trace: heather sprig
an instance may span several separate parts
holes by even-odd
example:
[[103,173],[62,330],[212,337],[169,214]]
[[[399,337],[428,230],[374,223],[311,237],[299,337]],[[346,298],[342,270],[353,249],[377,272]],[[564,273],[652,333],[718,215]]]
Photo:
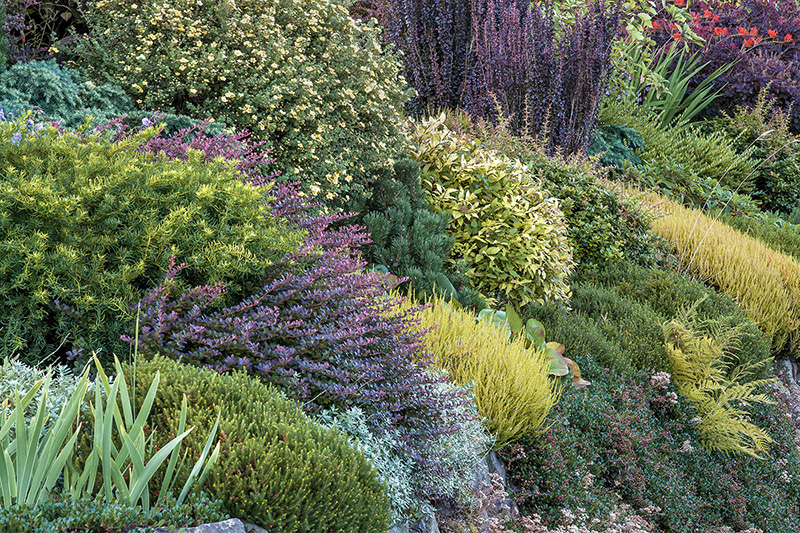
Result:
[[[364,263],[356,249],[368,236],[357,228],[346,226],[333,231],[329,225],[342,219],[343,215],[309,216],[307,199],[298,196],[294,186],[277,184],[270,190],[272,211],[307,232],[303,246],[266,269],[263,283],[237,304],[220,309],[213,306],[226,289],[221,284],[197,287],[178,294],[175,282],[183,266],[172,263],[163,282],[139,302],[138,352],[146,356],[158,353],[221,372],[242,369],[255,374],[299,400],[309,412],[331,405],[344,408],[359,406],[372,416],[372,429],[379,433],[398,428],[404,450],[419,468],[443,469],[439,459],[427,450],[434,437],[456,431],[458,427],[444,421],[441,414],[463,403],[463,394],[436,387],[445,377],[434,377],[426,371],[432,360],[409,324],[414,320],[414,312],[394,313],[395,300],[384,296],[390,281],[378,272],[362,273]],[[428,496],[436,496],[436,487],[416,487]],[[389,423],[378,422],[385,416]]]

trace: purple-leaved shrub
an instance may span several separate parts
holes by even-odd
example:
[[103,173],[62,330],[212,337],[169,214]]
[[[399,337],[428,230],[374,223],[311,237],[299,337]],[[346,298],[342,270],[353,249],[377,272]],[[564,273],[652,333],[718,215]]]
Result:
[[[311,215],[311,202],[299,194],[296,185],[275,183],[264,187],[272,213],[306,232],[303,246],[266,269],[261,286],[253,286],[235,305],[221,307],[218,300],[227,291],[223,284],[200,286],[181,291],[178,277],[185,265],[172,263],[163,282],[138,303],[139,327],[137,340],[126,337],[144,357],[159,354],[220,372],[246,370],[301,402],[309,412],[330,406],[345,408],[359,406],[371,417],[372,429],[379,434],[390,430],[399,435],[404,451],[419,469],[430,469],[448,475],[439,455],[432,453],[429,444],[438,436],[458,431],[458,420],[443,418],[442,413],[452,411],[467,400],[462,393],[436,386],[449,378],[434,376],[425,369],[432,363],[418,334],[413,333],[414,309],[407,313],[394,312],[396,301],[385,296],[392,282],[379,272],[362,272],[365,265],[357,249],[369,236],[358,226],[330,227],[347,217],[341,214]],[[214,141],[198,130],[190,141],[179,134],[165,141],[152,140],[142,148],[180,158],[188,145],[205,152],[207,158],[249,155],[249,161],[264,161],[244,137],[230,136]],[[439,496],[434,486],[416,486],[420,494],[433,498]],[[262,175],[244,170],[242,175],[252,183],[259,183]]]

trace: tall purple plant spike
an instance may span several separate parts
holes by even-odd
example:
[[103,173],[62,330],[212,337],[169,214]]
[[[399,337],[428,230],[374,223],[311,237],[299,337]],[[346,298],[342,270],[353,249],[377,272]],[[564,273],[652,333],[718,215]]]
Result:
[[31,21],[27,19],[28,9],[39,4],[41,0],[0,0],[6,11],[6,20],[2,27],[8,41],[8,58],[14,62],[24,62],[34,60],[47,59],[53,56],[47,47],[38,47],[30,41],[29,33],[34,29]]

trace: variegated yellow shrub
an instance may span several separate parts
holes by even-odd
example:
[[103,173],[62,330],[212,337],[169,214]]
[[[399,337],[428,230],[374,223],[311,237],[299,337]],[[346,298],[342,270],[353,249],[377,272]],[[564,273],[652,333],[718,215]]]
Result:
[[451,253],[454,258],[464,259],[473,266],[469,274],[478,289],[492,297],[497,295],[511,302],[516,307],[523,307],[533,301],[540,303],[556,300],[565,301],[569,298],[568,276],[573,264],[572,254],[567,242],[567,227],[557,199],[551,196],[523,164],[490,150],[482,149],[478,140],[451,130],[444,113],[407,128],[411,154],[422,166],[422,185],[430,194],[434,208],[449,213],[452,217],[448,228],[456,241]]
[[[418,314],[420,329],[431,329],[424,336],[425,347],[436,357],[438,366],[448,371],[458,384],[474,384],[474,395],[479,415],[485,418],[486,429],[495,436],[497,449],[524,436],[540,432],[550,410],[558,401],[560,390],[556,382],[548,377],[550,362],[541,351],[526,348],[523,336],[510,340],[488,321],[477,321],[475,316],[438,299]],[[405,310],[414,303],[408,299],[399,308]]]

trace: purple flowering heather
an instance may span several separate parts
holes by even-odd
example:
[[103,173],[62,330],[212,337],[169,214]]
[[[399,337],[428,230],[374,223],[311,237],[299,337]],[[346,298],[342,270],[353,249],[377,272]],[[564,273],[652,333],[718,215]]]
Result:
[[[420,335],[410,331],[414,316],[392,312],[394,301],[384,294],[391,284],[387,277],[377,272],[363,273],[364,263],[357,248],[369,238],[361,228],[350,226],[331,228],[348,215],[311,216],[312,205],[298,193],[295,185],[273,183],[268,190],[272,212],[308,232],[303,246],[266,270],[262,286],[250,288],[249,295],[234,306],[222,308],[215,303],[226,292],[223,285],[202,286],[183,291],[178,290],[181,265],[171,264],[163,282],[139,302],[138,353],[145,356],[157,353],[220,372],[242,370],[255,374],[264,381],[277,386],[311,411],[330,405],[342,407],[358,406],[374,416],[374,432],[399,429],[406,452],[420,468],[444,470],[438,459],[425,450],[435,436],[455,432],[459,427],[446,424],[441,415],[466,401],[460,393],[442,393],[436,385],[446,378],[433,377],[426,369],[432,360],[424,350]],[[198,134],[191,142],[210,157],[230,149],[250,148],[240,137],[229,144]],[[176,138],[167,150],[156,138],[144,148],[178,157],[185,151]],[[422,495],[437,497],[435,487],[418,487]],[[386,414],[390,415],[388,428],[377,422]],[[256,172],[246,178],[257,184],[260,180]]]

